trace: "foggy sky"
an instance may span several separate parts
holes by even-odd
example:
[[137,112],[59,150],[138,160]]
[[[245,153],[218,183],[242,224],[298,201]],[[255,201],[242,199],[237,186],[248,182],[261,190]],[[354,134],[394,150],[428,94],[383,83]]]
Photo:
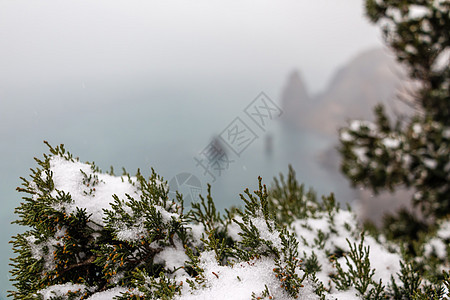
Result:
[[350,59],[357,53],[370,47],[382,45],[379,30],[363,18],[362,0],[284,0],[270,1],[229,0],[225,1],[211,0],[173,0],[155,1],[151,0],[63,1],[45,1],[1,0],[0,5],[0,94],[9,89],[36,86],[58,85],[63,82],[79,87],[100,83],[138,82],[144,78],[145,83],[161,87],[183,87],[209,85],[255,85],[261,87],[281,87],[288,73],[294,68],[300,68],[310,89],[316,92],[326,85],[333,71]]

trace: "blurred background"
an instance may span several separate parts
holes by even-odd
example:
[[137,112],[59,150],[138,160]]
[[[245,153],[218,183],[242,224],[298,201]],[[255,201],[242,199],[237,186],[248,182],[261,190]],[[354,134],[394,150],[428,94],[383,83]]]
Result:
[[[291,163],[300,182],[322,194],[335,193],[339,202],[355,205],[363,212],[373,195],[367,192],[351,189],[349,183],[339,172],[339,156],[336,151],[337,129],[352,118],[372,119],[372,106],[383,101],[394,114],[402,110],[393,99],[404,79],[404,70],[394,63],[393,55],[383,48],[381,33],[364,18],[362,0],[318,0],[238,1],[206,0],[48,1],[1,0],[0,5],[0,198],[0,298],[4,298],[11,287],[9,280],[10,236],[25,230],[9,223],[15,219],[14,210],[21,201],[21,195],[14,190],[36,165],[33,158],[48,152],[43,139],[55,146],[62,143],[82,161],[94,161],[103,171],[113,166],[119,175],[123,166],[133,175],[139,167],[148,176],[152,167],[167,180],[175,179],[182,192],[189,193],[195,186],[204,194],[208,182],[212,182],[212,194],[220,209],[240,204],[239,194],[247,187],[255,189],[259,175],[268,186],[277,174],[286,172]],[[238,155],[223,141],[237,117],[253,135],[251,140]],[[278,110],[261,127],[244,112],[262,91],[266,95],[265,101]],[[205,149],[212,145],[229,159],[220,171],[211,167],[215,179],[197,162],[205,157]]]

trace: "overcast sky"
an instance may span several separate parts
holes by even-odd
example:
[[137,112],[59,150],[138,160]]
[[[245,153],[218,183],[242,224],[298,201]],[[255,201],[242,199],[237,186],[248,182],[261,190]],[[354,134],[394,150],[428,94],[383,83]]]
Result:
[[71,83],[81,87],[101,81],[107,83],[144,80],[148,84],[163,87],[174,87],[210,85],[249,85],[282,87],[288,73],[295,68],[300,69],[311,91],[316,92],[325,86],[334,71],[360,51],[382,44],[378,28],[367,22],[363,15],[363,4],[361,0],[219,0],[155,0],[47,1],[0,0],[0,97],[7,89],[39,85],[56,85],[62,82]]

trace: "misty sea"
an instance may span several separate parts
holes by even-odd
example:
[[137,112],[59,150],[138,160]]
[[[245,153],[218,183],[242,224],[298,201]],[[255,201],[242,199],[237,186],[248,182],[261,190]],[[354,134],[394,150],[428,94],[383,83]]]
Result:
[[[9,241],[13,235],[25,229],[11,223],[16,217],[13,212],[23,197],[14,189],[21,184],[19,177],[29,177],[29,168],[37,167],[32,157],[40,157],[48,151],[42,141],[46,140],[53,145],[64,143],[67,149],[82,161],[94,161],[103,170],[108,171],[111,165],[119,175],[123,166],[132,176],[139,167],[141,172],[148,176],[152,167],[168,181],[180,173],[189,173],[200,180],[203,195],[209,181],[212,185],[212,195],[219,209],[242,204],[239,195],[247,186],[253,191],[258,185],[258,176],[263,176],[263,182],[269,186],[280,172],[286,174],[290,163],[296,171],[298,180],[313,188],[321,195],[334,192],[339,202],[352,202],[353,192],[339,172],[324,168],[319,162],[319,156],[333,145],[333,140],[310,131],[291,128],[275,115],[262,130],[243,112],[261,91],[245,92],[241,94],[214,96],[214,101],[198,94],[152,91],[143,90],[139,92],[119,91],[100,94],[85,87],[69,92],[65,89],[60,94],[43,92],[35,97],[40,100],[32,102],[25,96],[19,101],[2,103],[0,137],[2,141],[0,149],[1,164],[0,173],[0,187],[3,207],[0,211],[0,288],[2,297],[6,297],[6,290],[11,289],[9,270],[9,258],[13,256]],[[212,179],[193,158],[201,158],[202,152],[216,137],[228,129],[237,117],[255,133],[253,141],[238,155],[225,145],[221,145],[229,160],[223,170]],[[279,102],[276,98],[268,94],[275,104]]]

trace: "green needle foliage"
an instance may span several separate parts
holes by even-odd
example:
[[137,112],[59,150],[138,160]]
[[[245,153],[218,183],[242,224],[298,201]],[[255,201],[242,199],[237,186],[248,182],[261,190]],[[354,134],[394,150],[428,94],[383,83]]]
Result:
[[359,244],[352,244],[347,240],[350,250],[348,254],[344,256],[347,269],[345,272],[340,263],[336,261],[337,275],[332,278],[338,289],[345,290],[352,286],[354,286],[357,291],[367,299],[385,299],[384,288],[381,281],[378,283],[373,280],[375,270],[371,268],[369,256],[370,247],[364,247],[364,236],[363,234]]
[[[381,105],[375,108],[375,123],[364,121],[354,121],[347,127],[340,129],[340,151],[342,155],[342,170],[354,185],[362,185],[370,188],[376,193],[383,189],[392,191],[399,187],[409,187],[415,191],[412,201],[428,218],[430,223],[439,218],[446,218],[450,213],[450,118],[450,61],[448,56],[450,49],[450,1],[418,0],[366,0],[366,14],[373,23],[381,24],[387,44],[393,50],[397,57],[408,69],[411,80],[419,86],[409,95],[413,99],[409,102],[416,110],[415,115],[405,120],[390,121]],[[416,235],[417,232],[405,232],[404,235]]]
[[[241,196],[243,208],[232,208],[223,215],[216,209],[209,186],[207,195],[185,212],[182,195],[170,200],[167,182],[153,171],[148,180],[138,171],[135,177],[125,173],[120,177],[112,176],[113,172],[103,173],[92,163],[81,163],[61,146],[53,148],[49,145],[50,154],[44,154],[44,159],[36,159],[37,166],[18,190],[25,194],[24,201],[17,209],[18,219],[14,222],[26,227],[27,231],[13,237],[12,242],[16,257],[12,258],[14,289],[9,295],[15,299],[152,299],[180,299],[194,295],[205,298],[232,298],[237,296],[234,287],[248,293],[248,299],[328,299],[339,298],[343,293],[351,299],[429,299],[445,299],[448,295],[449,276],[447,271],[450,259],[450,222],[441,220],[434,231],[422,236],[414,246],[416,256],[402,250],[403,244],[384,243],[385,235],[365,236],[351,211],[340,208],[332,195],[319,201],[313,191],[304,192],[304,187],[298,183],[290,166],[286,182],[283,175],[276,179],[271,188],[267,188],[260,177],[258,189],[252,193],[247,189]],[[113,187],[125,190],[118,194],[112,192]],[[380,264],[379,260],[386,257],[385,264]]]

